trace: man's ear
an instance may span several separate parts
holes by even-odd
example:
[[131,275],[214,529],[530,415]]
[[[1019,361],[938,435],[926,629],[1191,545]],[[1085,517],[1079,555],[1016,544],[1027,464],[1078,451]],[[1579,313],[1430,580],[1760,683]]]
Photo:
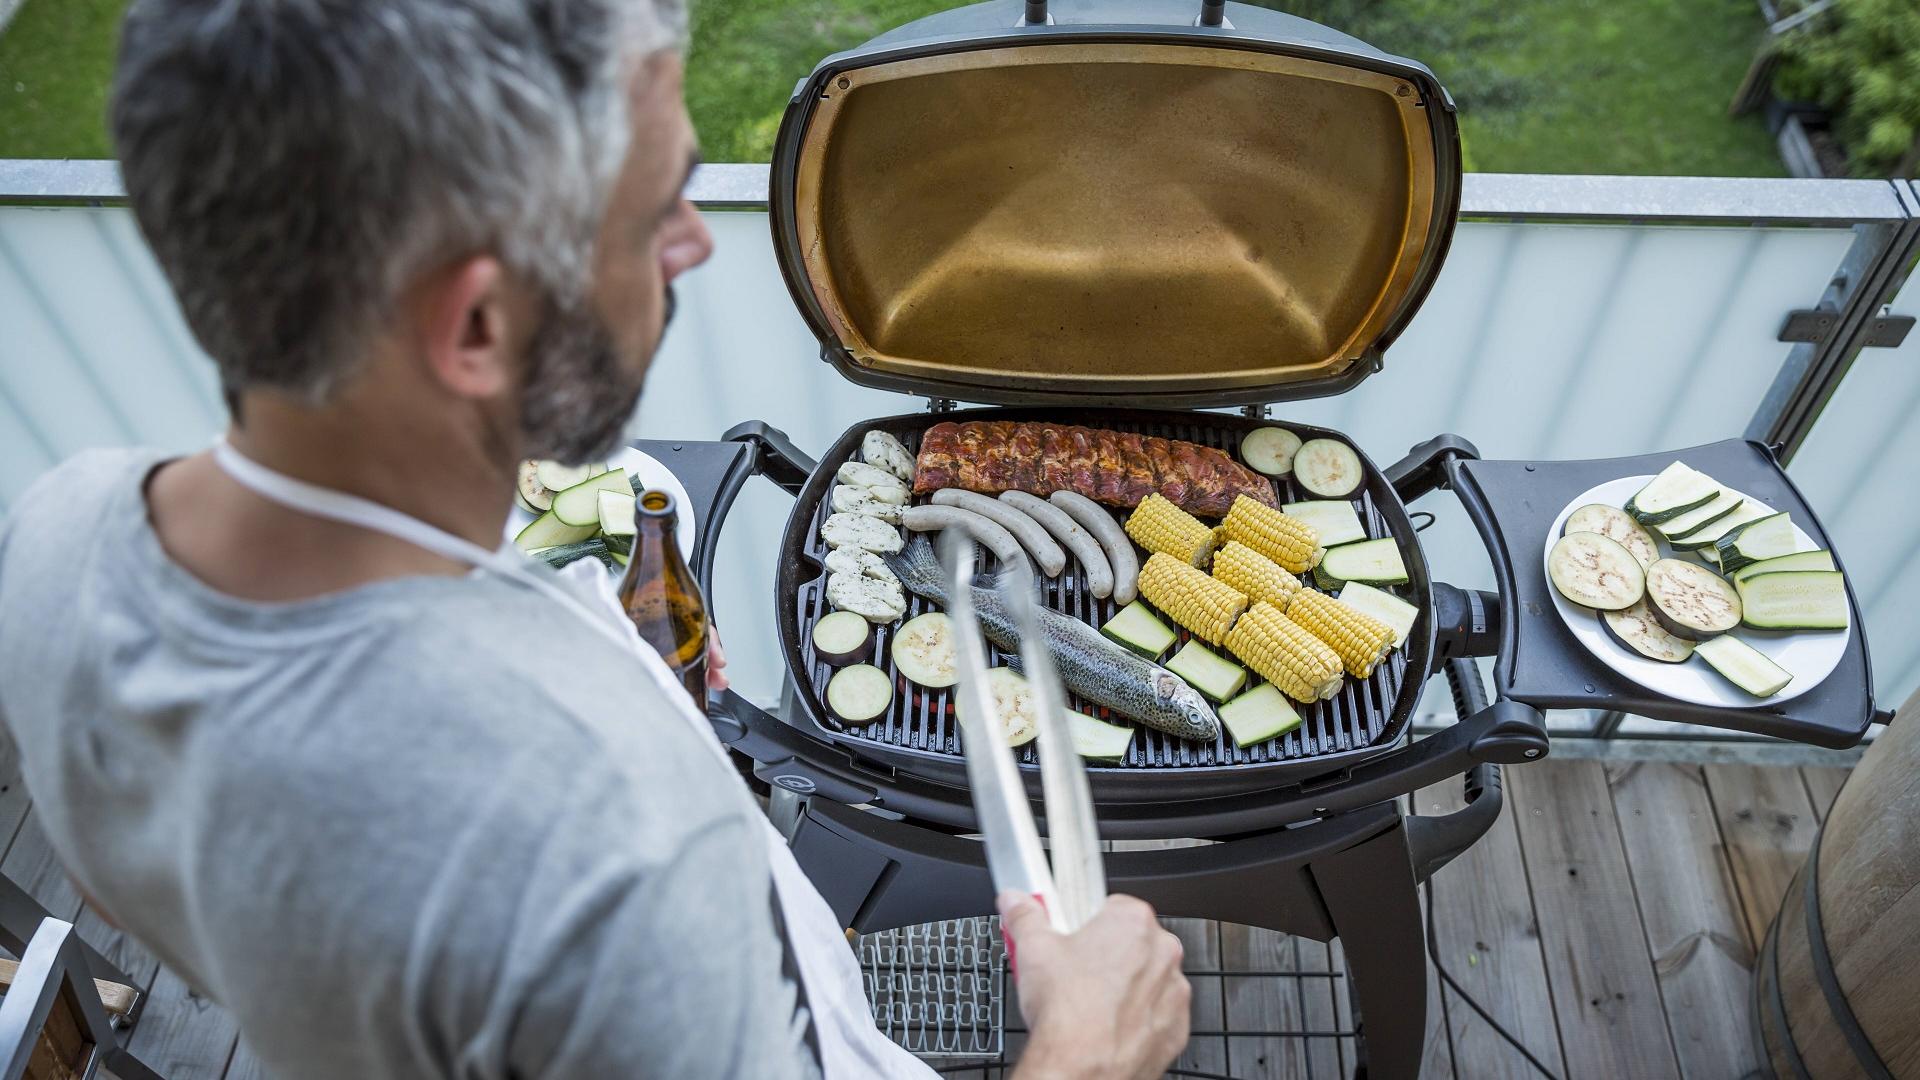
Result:
[[488,398],[500,395],[513,383],[516,364],[515,352],[524,333],[515,320],[522,306],[514,302],[505,268],[492,256],[476,255],[450,265],[424,283],[417,297],[416,325],[423,361],[436,380],[454,395],[469,398]]

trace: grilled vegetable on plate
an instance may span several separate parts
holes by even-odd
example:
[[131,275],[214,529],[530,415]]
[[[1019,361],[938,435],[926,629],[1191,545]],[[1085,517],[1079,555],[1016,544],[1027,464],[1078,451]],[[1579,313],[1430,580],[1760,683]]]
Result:
[[1649,607],[1659,624],[1670,633],[1689,640],[1704,641],[1734,628],[1741,621],[1741,601],[1733,586],[1718,575],[1700,565],[1676,559],[1661,559],[1646,570],[1645,593]]
[[[1218,718],[1203,696],[1175,674],[1104,638],[1100,631],[1076,619],[1042,607],[1037,613],[1064,686],[1083,700],[1177,737],[1209,741],[1218,735]],[[910,591],[940,606],[947,604],[945,578],[928,540],[916,536],[902,553],[888,557],[888,565]],[[975,586],[970,600],[985,636],[1003,650],[1018,649],[1020,634],[996,590]]]
[[1608,537],[1625,547],[1643,567],[1649,566],[1660,557],[1659,548],[1651,535],[1624,510],[1603,504],[1594,503],[1582,506],[1569,515],[1562,530],[1563,535],[1580,532],[1592,532]]
[[1678,538],[1670,539],[1669,544],[1676,551],[1698,551],[1705,557],[1710,551],[1717,557],[1715,546],[1719,538],[1744,526],[1773,514],[1773,509],[1758,499],[1748,496],[1742,496],[1741,502],[1729,513]]
[[1681,541],[1734,513],[1747,501],[1746,497],[1733,489],[1721,487],[1714,498],[1701,506],[1656,524],[1651,527],[1668,541]]
[[1735,586],[1741,605],[1741,622],[1748,627],[1771,630],[1843,630],[1849,625],[1849,609],[1843,573],[1831,570],[1790,570],[1761,574],[1735,580]]
[[1680,663],[1689,658],[1695,650],[1695,643],[1670,633],[1657,621],[1644,598],[1638,603],[1621,611],[1603,611],[1599,613],[1603,630],[1614,640],[1638,655],[1664,663]]
[[1731,573],[1753,563],[1793,554],[1799,549],[1798,537],[1787,513],[1781,512],[1748,523],[1721,536],[1715,543],[1722,571]]
[[601,493],[613,493],[623,497],[631,510],[634,491],[624,469],[615,469],[594,476],[570,488],[560,491],[554,496],[552,511],[561,522],[575,526],[588,526],[598,530],[601,525],[599,497]]
[[864,617],[849,611],[835,611],[824,616],[815,624],[811,637],[817,656],[830,666],[839,667],[867,661],[872,656],[873,634],[871,625]]
[[1646,571],[1635,556],[1622,544],[1600,533],[1576,532],[1565,535],[1556,542],[1547,557],[1547,569],[1552,582],[1561,594],[1574,603],[1599,610],[1622,610],[1638,602],[1645,593]]
[[1836,566],[1829,551],[1823,549],[1795,553],[1748,564],[1731,573],[1730,578],[1736,583],[1757,574],[1787,571],[1804,571],[1835,570]]
[[1792,681],[1793,675],[1747,644],[1729,635],[1723,635],[1697,645],[1694,653],[1730,682],[1757,698],[1769,697],[1780,692]]
[[1657,524],[1704,505],[1715,498],[1721,490],[1720,485],[1710,477],[1676,460],[1665,468],[1628,500],[1624,509],[1642,524]]
[[1241,458],[1254,470],[1268,476],[1283,478],[1292,473],[1294,455],[1302,445],[1302,440],[1291,431],[1277,427],[1267,427],[1253,430],[1243,437],[1240,444]]

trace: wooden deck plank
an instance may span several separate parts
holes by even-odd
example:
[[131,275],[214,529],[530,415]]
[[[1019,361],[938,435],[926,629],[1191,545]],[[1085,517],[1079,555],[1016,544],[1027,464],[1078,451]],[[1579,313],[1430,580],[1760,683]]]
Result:
[[1703,776],[1697,766],[1631,761],[1608,767],[1617,821],[1682,1075],[1707,1080],[1744,1075],[1760,1065],[1753,1051],[1748,1009],[1753,953],[1745,943],[1738,898],[1720,844],[1719,829]]
[[1810,805],[1818,821],[1823,821],[1841,787],[1852,770],[1847,768],[1837,767],[1805,766],[1800,769],[1801,777],[1810,797]]
[[[1302,1031],[1341,1031],[1339,1010],[1335,998],[1344,989],[1335,984],[1344,981],[1310,974],[1297,980],[1302,1012]],[[1313,1037],[1303,1040],[1307,1075],[1318,1080],[1336,1080],[1349,1074],[1352,1067],[1338,1037]],[[1333,969],[1329,946],[1325,943],[1294,937],[1294,969],[1303,973],[1331,973]]]
[[1442,997],[1442,987],[1436,971],[1429,963],[1427,973],[1428,1023],[1426,1029],[1424,1054],[1419,1073],[1420,1080],[1453,1080],[1456,1075],[1453,1049],[1448,1038],[1450,1004]]
[[1809,795],[1798,770],[1732,765],[1707,765],[1704,772],[1739,899],[1749,950],[1757,950],[1792,878],[1804,862],[1818,825]]
[[1678,1070],[1640,916],[1627,883],[1630,879],[1603,767],[1599,762],[1549,760],[1506,771],[1535,903],[1568,1078],[1676,1077]]
[[0,864],[0,871],[23,889],[56,918],[73,922],[81,907],[81,897],[61,866],[37,820],[37,812],[30,810]]
[[138,1058],[168,1080],[220,1080],[226,1072],[237,1040],[237,1026],[228,1012],[191,990],[176,973],[163,968],[154,982],[144,1016],[136,1026],[127,1048]]
[[[1183,967],[1189,971],[1217,971],[1222,969],[1220,926],[1215,921],[1192,918],[1163,918],[1162,923],[1181,940],[1185,953]],[[1226,1027],[1223,978],[1213,975],[1189,975],[1192,992],[1190,1012],[1191,1029],[1195,1031],[1224,1031]],[[1219,1074],[1228,1073],[1228,1052],[1226,1036],[1198,1035],[1191,1038],[1186,1049],[1175,1062],[1175,1066]]]
[[[1225,980],[1226,1019],[1229,1031],[1264,1033],[1303,1031],[1300,979],[1256,976],[1227,976]],[[1308,1066],[1303,1040],[1268,1034],[1233,1035],[1228,1039],[1229,1068],[1220,1070],[1243,1080],[1305,1080]],[[1223,968],[1236,971],[1297,971],[1291,936],[1266,929],[1230,923],[1221,925]]]
[[[1541,950],[1540,935],[1515,819],[1516,807],[1509,805],[1483,839],[1434,876],[1434,929],[1438,952],[1452,977],[1539,1058],[1558,1073],[1563,1069],[1552,991]],[[1457,1069],[1461,1076],[1505,1080],[1537,1080],[1533,1067],[1465,1003],[1449,1001],[1445,1010]],[[1416,792],[1416,807],[1424,815],[1448,814],[1463,805],[1462,783],[1458,778]],[[1536,766],[1527,765],[1505,770],[1505,776]],[[1446,1032],[1433,1032],[1430,1037],[1446,1041]]]

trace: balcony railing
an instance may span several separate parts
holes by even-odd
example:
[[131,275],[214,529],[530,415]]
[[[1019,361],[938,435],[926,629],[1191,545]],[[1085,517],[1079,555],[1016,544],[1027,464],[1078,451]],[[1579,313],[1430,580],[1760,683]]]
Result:
[[[1909,278],[1920,246],[1920,189],[1908,181],[1778,180],[1471,174],[1465,180],[1462,223],[1433,292],[1378,374],[1345,396],[1279,407],[1275,416],[1340,428],[1381,461],[1440,431],[1458,432],[1493,457],[1595,457],[1678,448],[1742,434],[1783,447],[1793,474],[1842,551],[1866,617],[1880,702],[1901,701],[1920,681],[1920,508],[1910,463],[1920,460],[1920,333],[1893,349],[1867,343],[1898,336],[1898,314],[1920,312],[1920,287]],[[111,162],[0,162],[0,461],[0,508],[53,463],[87,446],[141,443],[184,450],[203,445],[224,421],[213,377],[131,221]],[[741,419],[763,419],[786,430],[802,448],[817,450],[861,418],[917,410],[923,400],[853,386],[833,374],[792,305],[773,256],[765,216],[766,167],[715,164],[698,170],[691,189],[718,241],[714,259],[682,280],[679,314],[657,360],[632,430],[654,438],[710,439]],[[743,693],[768,703],[778,696],[781,665],[771,619],[774,543],[789,503],[769,485],[751,485],[735,508],[720,546],[714,603]],[[1421,504],[1438,515],[1424,537],[1437,576],[1458,584],[1492,587],[1485,552],[1459,509],[1438,497]],[[1560,728],[1654,737],[1677,734],[1673,724],[1596,714],[1557,716]],[[1791,321],[1814,341],[1781,340],[1791,312],[1814,312]],[[1427,705],[1444,714],[1444,693]]]

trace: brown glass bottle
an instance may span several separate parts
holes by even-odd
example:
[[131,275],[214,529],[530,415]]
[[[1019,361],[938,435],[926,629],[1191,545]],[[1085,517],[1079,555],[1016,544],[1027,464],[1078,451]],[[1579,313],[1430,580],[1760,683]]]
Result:
[[677,506],[671,493],[649,489],[636,496],[635,519],[636,531],[629,566],[617,593],[621,605],[635,625],[642,640],[655,649],[704,712],[707,689],[708,614],[703,595],[680,550],[676,537]]

